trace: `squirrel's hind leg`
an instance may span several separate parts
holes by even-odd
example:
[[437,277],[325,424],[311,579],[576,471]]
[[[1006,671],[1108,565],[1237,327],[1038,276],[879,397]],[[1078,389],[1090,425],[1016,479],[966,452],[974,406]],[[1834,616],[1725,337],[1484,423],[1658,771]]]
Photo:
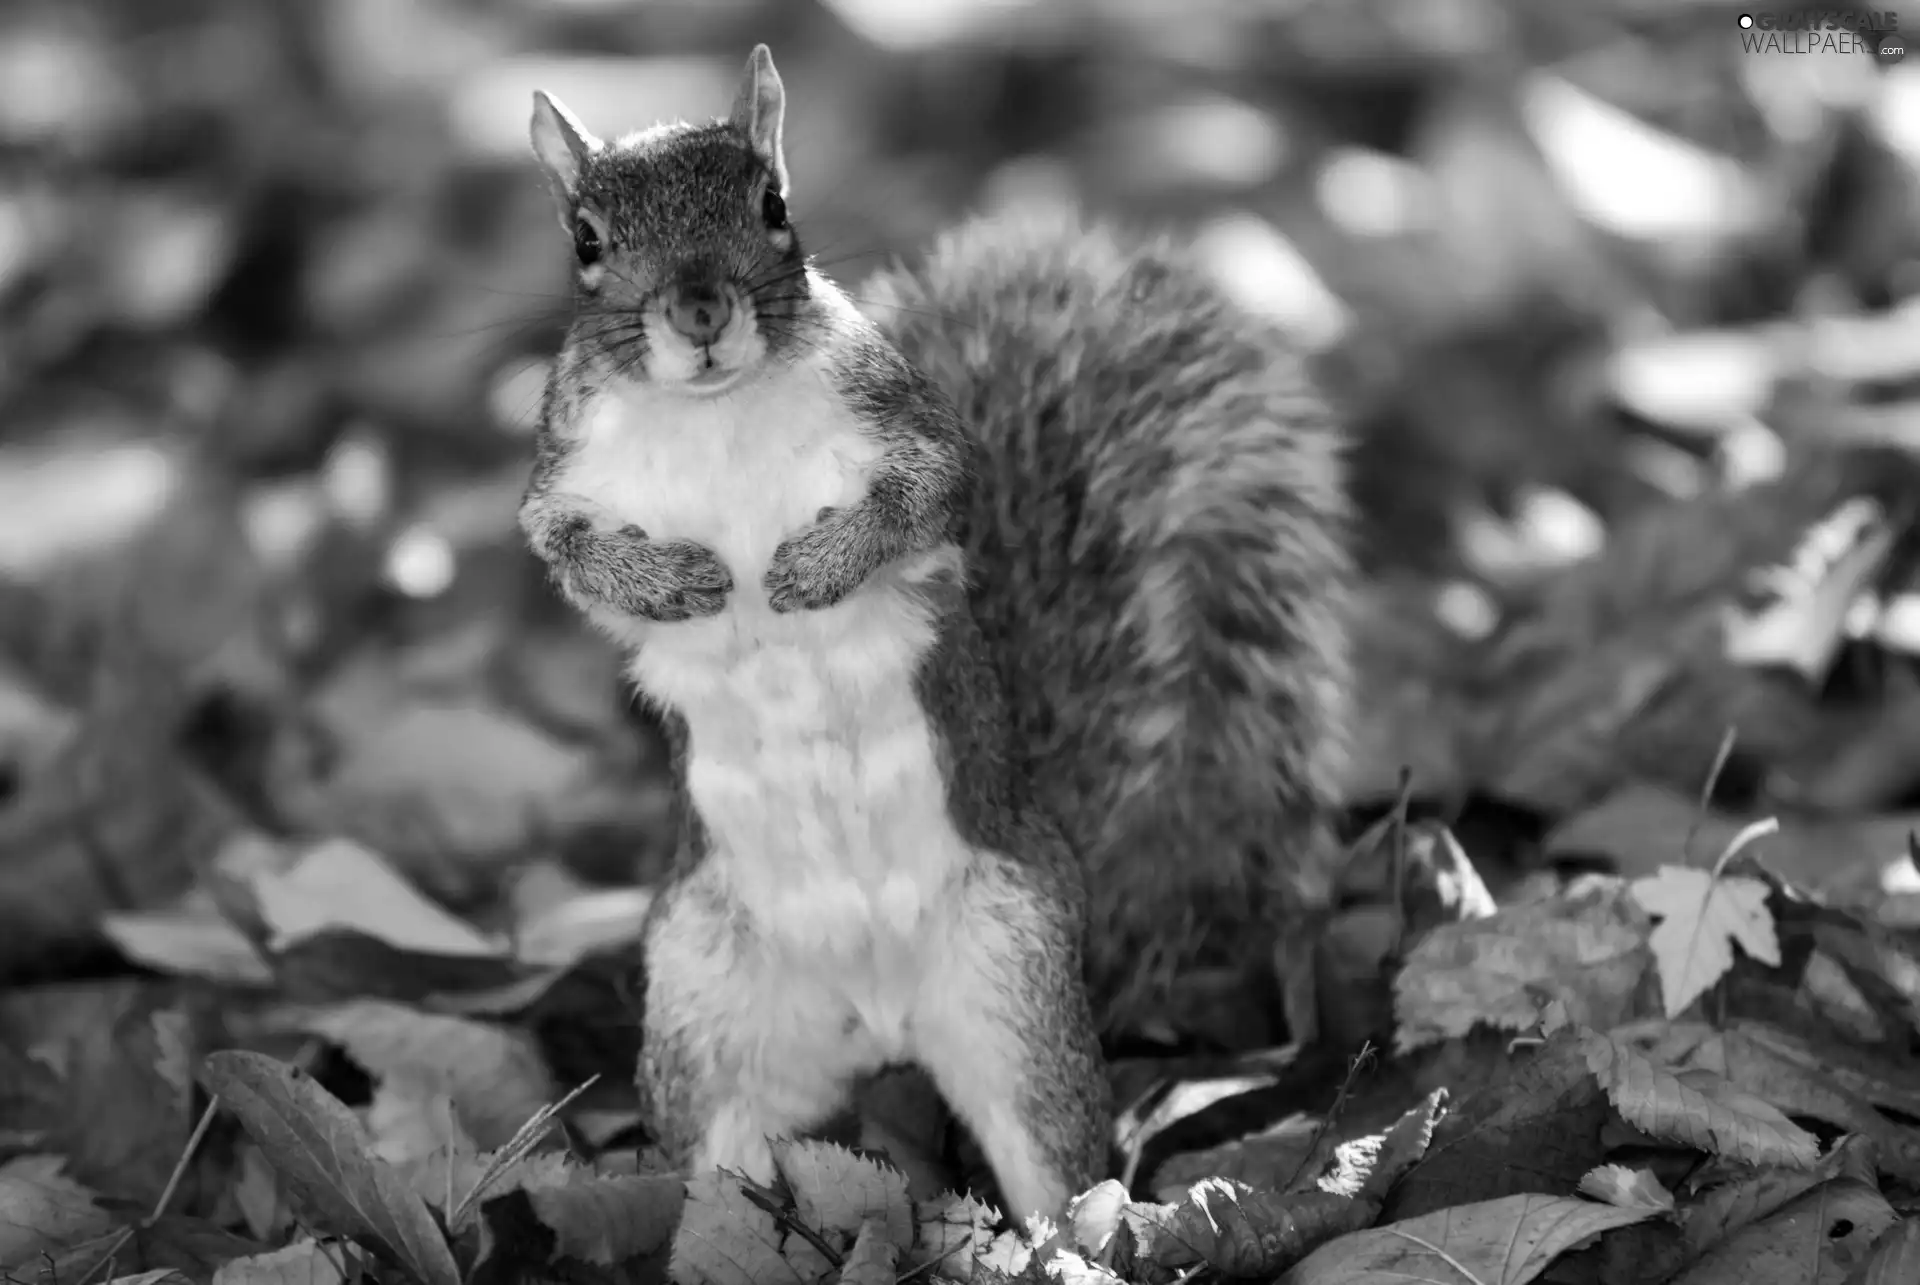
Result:
[[1006,863],[991,866],[969,883],[929,971],[928,991],[916,1008],[915,1059],[932,1078],[951,1109],[977,1140],[998,1180],[1004,1213],[1018,1226],[1035,1213],[1061,1220],[1069,1202],[1106,1176],[1111,1112],[1110,1091],[1081,970],[1076,911],[1033,877],[1035,872]]
[[637,1084],[650,1128],[670,1162],[690,1174],[724,1166],[765,1184],[774,1178],[773,1140],[803,1136],[830,1119],[844,1105],[855,1079],[884,1060],[852,1026],[831,985],[777,966],[758,953],[719,895],[696,878],[662,892],[643,945],[645,972],[643,1039]]

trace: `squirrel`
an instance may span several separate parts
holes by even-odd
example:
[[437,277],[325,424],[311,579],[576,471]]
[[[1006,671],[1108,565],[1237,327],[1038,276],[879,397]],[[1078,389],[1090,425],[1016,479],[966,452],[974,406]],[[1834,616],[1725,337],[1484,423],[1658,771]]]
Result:
[[[1134,244],[1069,212],[1031,221],[980,218],[943,238],[923,263],[875,276],[861,308],[806,257],[790,214],[782,83],[764,44],[754,48],[726,119],[665,124],[605,143],[548,94],[535,93],[531,137],[575,257],[575,314],[549,379],[519,526],[559,593],[630,654],[629,676],[664,728],[681,823],[674,868],[642,925],[640,1098],[653,1136],[675,1164],[774,1178],[772,1141],[819,1127],[864,1076],[903,1062],[921,1067],[985,1153],[1008,1215],[1055,1217],[1106,1173],[1112,1106],[1100,1039],[1145,1012],[1177,968],[1254,941],[1291,959],[1331,896],[1330,826],[1348,686],[1345,609],[1351,574],[1342,433],[1283,336],[1238,307],[1164,239]],[[1288,976],[1288,1017],[1310,1022],[1307,993]]]

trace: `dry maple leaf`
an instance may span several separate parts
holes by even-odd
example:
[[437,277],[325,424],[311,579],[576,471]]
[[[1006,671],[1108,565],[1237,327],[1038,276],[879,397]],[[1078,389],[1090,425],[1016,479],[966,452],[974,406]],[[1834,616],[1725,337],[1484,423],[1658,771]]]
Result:
[[1744,876],[1716,877],[1706,870],[1664,865],[1657,874],[1634,881],[1630,889],[1642,908],[1662,919],[1647,939],[1660,976],[1667,1018],[1676,1018],[1730,969],[1734,961],[1732,946],[1736,940],[1750,957],[1770,966],[1780,965],[1778,942],[1766,903],[1768,891],[1764,882]]

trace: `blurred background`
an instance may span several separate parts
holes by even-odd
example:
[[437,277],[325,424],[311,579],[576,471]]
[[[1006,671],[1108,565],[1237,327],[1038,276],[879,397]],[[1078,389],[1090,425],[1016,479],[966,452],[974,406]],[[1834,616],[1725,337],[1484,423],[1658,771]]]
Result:
[[22,976],[100,944],[173,969],[207,951],[209,870],[237,835],[289,844],[347,838],[441,900],[480,915],[557,881],[643,882],[666,842],[655,746],[602,645],[549,596],[513,528],[543,373],[565,323],[567,250],[525,141],[531,90],[544,87],[607,136],[663,118],[722,114],[751,44],[768,41],[786,82],[794,216],[821,264],[848,285],[968,211],[1051,194],[1190,241],[1230,291],[1298,336],[1356,427],[1354,473],[1369,586],[1358,631],[1367,678],[1351,796],[1359,813],[1393,798],[1400,770],[1486,854],[1665,857],[1717,758],[1723,806],[1806,816],[1805,868],[1825,872],[1897,855],[1920,764],[1909,568],[1920,389],[1920,59],[1743,44],[1739,5],[1700,0],[14,0],[0,11],[0,975]]

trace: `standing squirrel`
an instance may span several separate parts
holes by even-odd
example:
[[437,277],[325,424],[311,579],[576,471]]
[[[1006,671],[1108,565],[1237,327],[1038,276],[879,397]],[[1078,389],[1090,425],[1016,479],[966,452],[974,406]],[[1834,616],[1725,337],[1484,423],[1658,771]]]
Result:
[[[531,134],[576,256],[577,311],[548,385],[521,527],[561,593],[632,654],[630,675],[664,725],[682,822],[676,867],[645,922],[642,1098],[656,1138],[677,1163],[773,1176],[770,1139],[802,1133],[836,1113],[859,1078],[893,1063],[919,1064],[982,1147],[1010,1215],[1059,1214],[1105,1174],[1110,1107],[1099,1038],[1149,1011],[1179,967],[1256,947],[1298,957],[1303,923],[1326,905],[1333,853],[1326,827],[1345,721],[1348,552],[1341,434],[1278,333],[1237,308],[1166,243],[1131,246],[1071,218],[963,226],[917,268],[880,274],[866,315],[807,260],[789,216],[782,82],[758,46],[725,121],[663,125],[605,144],[548,95],[536,93]],[[1297,982],[1289,973],[1289,1016],[1311,1014]]]

